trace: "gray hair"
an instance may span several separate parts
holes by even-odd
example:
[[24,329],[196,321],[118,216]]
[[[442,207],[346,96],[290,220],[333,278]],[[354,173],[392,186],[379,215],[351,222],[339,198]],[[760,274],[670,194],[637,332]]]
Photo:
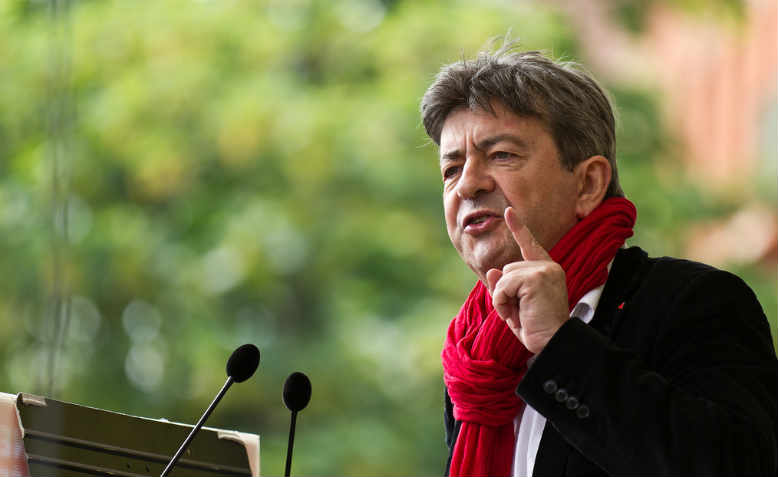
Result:
[[569,171],[585,159],[597,155],[607,157],[613,173],[605,197],[625,196],[618,181],[615,153],[615,121],[610,102],[597,82],[576,63],[551,60],[536,51],[521,52],[517,50],[517,43],[510,41],[494,52],[483,51],[473,60],[463,60],[444,66],[426,92],[421,103],[422,120],[427,133],[439,146],[443,123],[452,111],[465,107],[471,110],[480,109],[495,114],[491,103],[496,100],[520,117],[535,117],[541,120],[548,129],[560,154],[560,161]]

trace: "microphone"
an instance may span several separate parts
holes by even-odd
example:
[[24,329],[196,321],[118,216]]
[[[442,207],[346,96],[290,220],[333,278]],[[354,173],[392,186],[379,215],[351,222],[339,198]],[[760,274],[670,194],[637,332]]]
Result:
[[283,400],[287,408],[292,412],[291,417],[290,430],[287,453],[285,471],[285,477],[290,477],[291,463],[297,413],[306,407],[310,400],[311,396],[311,384],[309,378],[304,374],[300,372],[293,372],[287,379],[284,385],[283,394]]
[[198,432],[233,382],[241,383],[251,377],[255,373],[260,361],[260,351],[254,344],[244,344],[236,349],[232,354],[229,359],[226,366],[227,379],[224,385],[173,457],[160,475],[160,477],[166,477],[172,468],[192,441],[196,433]]

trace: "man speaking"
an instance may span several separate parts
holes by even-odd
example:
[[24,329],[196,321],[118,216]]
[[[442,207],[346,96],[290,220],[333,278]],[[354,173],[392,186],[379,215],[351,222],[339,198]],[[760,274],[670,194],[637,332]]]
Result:
[[494,53],[483,52],[474,59],[456,62],[442,69],[420,103],[426,133],[439,145],[445,219],[452,245],[479,279],[449,327],[443,350],[446,437],[451,451],[447,465],[449,475],[776,475],[778,457],[776,447],[778,367],[766,318],[753,292],[738,277],[702,264],[668,257],[651,258],[638,247],[624,248],[638,214],[619,186],[616,163],[614,117],[609,101],[594,80],[571,64],[555,62],[536,52],[518,52],[511,43]]

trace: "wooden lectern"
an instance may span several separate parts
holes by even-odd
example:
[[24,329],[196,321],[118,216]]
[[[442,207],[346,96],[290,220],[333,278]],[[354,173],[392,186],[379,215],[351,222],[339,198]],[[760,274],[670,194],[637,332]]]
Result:
[[[110,475],[117,476],[158,476],[194,426],[159,420],[154,420],[87,407],[22,393],[16,395],[0,393],[0,475],[15,476],[59,475],[78,476]],[[171,472],[170,476],[259,476],[259,435],[203,427]]]

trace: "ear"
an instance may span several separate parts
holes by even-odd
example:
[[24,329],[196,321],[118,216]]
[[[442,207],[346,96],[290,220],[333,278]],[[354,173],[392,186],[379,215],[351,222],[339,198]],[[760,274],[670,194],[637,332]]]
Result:
[[578,188],[577,189],[576,215],[579,220],[585,217],[590,213],[601,203],[604,198],[611,180],[612,170],[609,161],[603,156],[597,155],[589,158],[581,162],[575,167],[574,172],[576,176]]

